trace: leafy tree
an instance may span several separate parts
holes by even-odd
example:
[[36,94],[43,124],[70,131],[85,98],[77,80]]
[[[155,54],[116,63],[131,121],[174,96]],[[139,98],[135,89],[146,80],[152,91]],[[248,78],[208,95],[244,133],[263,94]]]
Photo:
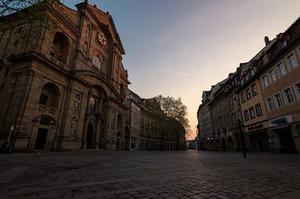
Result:
[[184,127],[187,133],[191,132],[190,131],[190,128],[189,121],[187,118],[187,109],[186,105],[183,104],[181,98],[176,99],[173,97],[168,96],[166,97],[159,95],[154,98],[158,104],[159,104],[161,109],[167,116],[176,120],[180,122]]

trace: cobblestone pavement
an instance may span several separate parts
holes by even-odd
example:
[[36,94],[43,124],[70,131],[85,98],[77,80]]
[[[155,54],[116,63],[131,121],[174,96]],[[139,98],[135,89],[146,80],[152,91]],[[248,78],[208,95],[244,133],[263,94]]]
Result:
[[300,198],[300,155],[269,154],[251,153],[245,160],[240,153],[206,152],[189,151],[179,152],[112,152],[90,151],[89,152],[65,153],[19,154],[0,154],[0,198],[94,198],[180,198],[216,198],[220,199],[231,198],[247,198],[251,199],[262,198]]

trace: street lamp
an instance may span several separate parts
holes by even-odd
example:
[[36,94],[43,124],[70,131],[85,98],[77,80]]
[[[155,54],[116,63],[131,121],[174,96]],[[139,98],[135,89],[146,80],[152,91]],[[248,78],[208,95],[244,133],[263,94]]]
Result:
[[239,119],[238,121],[238,125],[241,137],[241,141],[243,154],[243,157],[246,158],[246,148],[245,135],[241,125],[241,121]]

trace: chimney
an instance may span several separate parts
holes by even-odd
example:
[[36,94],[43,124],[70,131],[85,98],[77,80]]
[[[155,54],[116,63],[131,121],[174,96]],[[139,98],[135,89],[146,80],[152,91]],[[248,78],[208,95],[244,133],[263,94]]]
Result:
[[265,41],[265,45],[267,46],[270,42],[268,35],[267,37],[266,35],[264,39]]

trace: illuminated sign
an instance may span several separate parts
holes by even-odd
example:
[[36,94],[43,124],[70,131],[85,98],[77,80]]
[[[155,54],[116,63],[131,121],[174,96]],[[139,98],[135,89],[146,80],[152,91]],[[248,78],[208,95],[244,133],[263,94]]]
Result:
[[293,122],[292,115],[288,115],[286,116],[285,116],[273,119],[269,121],[269,123],[270,127],[274,127],[288,124],[289,123]]

